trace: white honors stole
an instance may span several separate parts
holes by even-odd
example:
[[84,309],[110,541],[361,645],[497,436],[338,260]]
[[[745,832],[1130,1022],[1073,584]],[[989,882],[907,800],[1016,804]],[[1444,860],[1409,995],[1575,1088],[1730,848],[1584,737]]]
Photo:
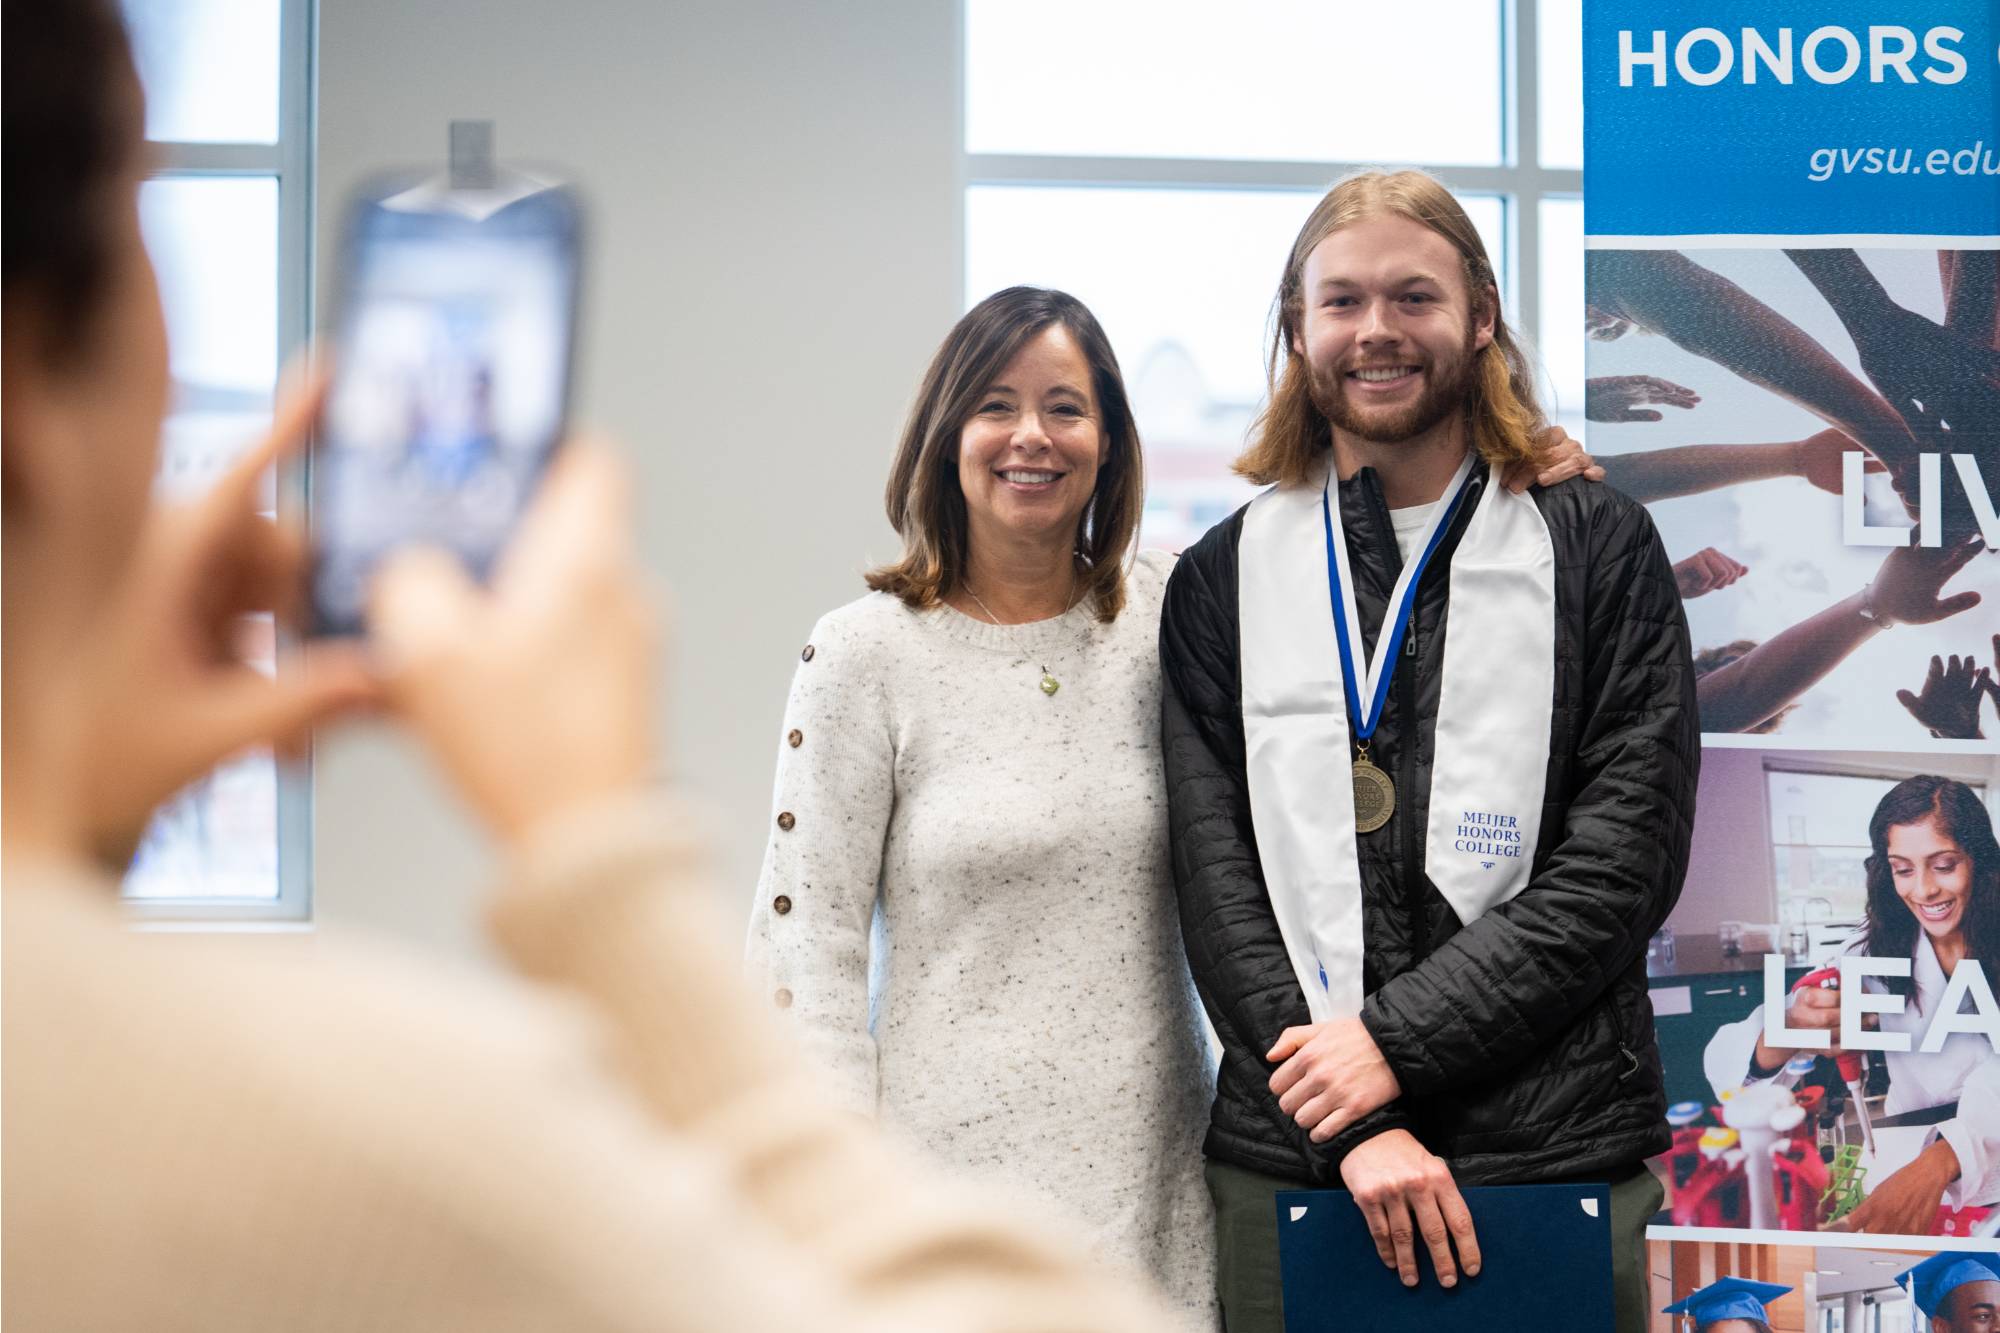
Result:
[[[1436,507],[1391,598],[1372,662],[1364,652],[1334,482],[1269,489],[1246,510],[1238,546],[1241,698],[1251,812],[1267,890],[1313,1022],[1355,1015],[1362,1006],[1363,919],[1353,782],[1356,730],[1369,735],[1386,699],[1423,565],[1443,538],[1477,461],[1470,453]],[[1553,545],[1537,505],[1491,478],[1450,560],[1441,696],[1435,720],[1425,857],[1426,874],[1466,925],[1526,885],[1537,843],[1553,719],[1555,624]],[[1407,718],[1401,744],[1414,744],[1415,720]],[[1343,671],[1342,623],[1351,674]],[[1405,809],[1416,793],[1398,792]]]

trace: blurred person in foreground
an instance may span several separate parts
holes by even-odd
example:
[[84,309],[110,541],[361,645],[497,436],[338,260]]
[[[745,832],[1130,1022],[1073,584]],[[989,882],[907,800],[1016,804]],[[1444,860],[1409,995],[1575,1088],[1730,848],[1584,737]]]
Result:
[[[23,1329],[871,1330],[1157,1329],[1165,1317],[1142,1297],[1082,1267],[1065,1237],[914,1170],[857,1121],[831,1114],[726,963],[684,812],[641,790],[653,765],[650,621],[628,556],[618,473],[587,447],[561,461],[488,592],[435,552],[405,555],[377,585],[373,646],[390,670],[378,686],[353,648],[322,650],[304,674],[269,680],[235,662],[229,644],[243,613],[291,610],[300,584],[296,537],[256,517],[260,475],[311,419],[312,395],[289,395],[268,440],[195,507],[156,512],[147,501],[168,383],[163,318],[137,215],[143,101],[115,6],[106,0],[5,6],[4,420],[5,1322]],[[119,908],[117,875],[155,805],[225,756],[256,743],[298,747],[315,722],[381,703],[402,714],[506,849],[507,882],[489,906],[495,944],[529,984],[457,975],[362,940],[133,933]]]
[[1231,1333],[1282,1327],[1275,1193],[1345,1185],[1364,1214],[1380,1257],[1415,1286],[1423,1251],[1446,1287],[1480,1271],[1479,1242],[1459,1186],[1583,1180],[1608,1185],[1618,1328],[1640,1330],[1648,1317],[1643,1225],[1663,1196],[1643,1161],[1668,1147],[1662,1077],[1646,990],[1645,946],[1678,897],[1689,845],[1699,738],[1687,633],[1671,568],[1645,509],[1612,488],[1572,480],[1520,494],[1497,482],[1541,425],[1527,361],[1505,327],[1493,271],[1475,227],[1442,183],[1418,171],[1347,177],[1315,207],[1293,244],[1278,294],[1269,405],[1237,470],[1268,489],[1184,553],[1166,588],[1160,633],[1173,868],[1190,967],[1224,1050],[1205,1151],[1217,1216],[1219,1289]]

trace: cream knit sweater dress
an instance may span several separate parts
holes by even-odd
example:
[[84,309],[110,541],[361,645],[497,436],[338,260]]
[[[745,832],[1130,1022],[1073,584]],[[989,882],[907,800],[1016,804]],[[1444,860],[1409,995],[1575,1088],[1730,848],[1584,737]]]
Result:
[[[946,608],[917,613],[887,594],[870,594],[821,618],[801,655],[782,728],[771,831],[749,933],[750,974],[832,1074],[848,1106],[881,1119],[945,1160],[1049,1200],[1086,1227],[1102,1260],[1151,1275],[1194,1328],[1213,1328],[1212,1222],[1200,1164],[1212,1084],[1198,1010],[1182,952],[1168,858],[1157,643],[1160,604],[1173,557],[1148,551],[1128,575],[1126,609],[1108,625],[1087,602],[1058,617],[1022,626],[993,626]],[[1054,696],[1039,688],[1044,666],[1061,684]]]

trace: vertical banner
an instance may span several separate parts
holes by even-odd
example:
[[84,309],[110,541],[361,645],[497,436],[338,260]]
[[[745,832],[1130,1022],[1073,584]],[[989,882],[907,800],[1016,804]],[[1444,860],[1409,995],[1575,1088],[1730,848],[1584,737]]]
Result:
[[[1651,995],[1677,1138],[1659,1170],[1670,1200],[1653,1234],[1662,1245],[1714,1242],[1992,1252],[2000,1242],[2000,843],[2000,322],[2000,7],[1989,1],[1591,0],[1584,28],[1589,439],[1615,484],[1647,504],[1671,556],[1696,650],[1705,745],[1694,849],[1684,895],[1649,952]],[[1852,1300],[1906,1302],[1892,1265],[1824,1262],[1792,1269],[1841,1271],[1838,1294],[1801,1312],[1806,1329]]]

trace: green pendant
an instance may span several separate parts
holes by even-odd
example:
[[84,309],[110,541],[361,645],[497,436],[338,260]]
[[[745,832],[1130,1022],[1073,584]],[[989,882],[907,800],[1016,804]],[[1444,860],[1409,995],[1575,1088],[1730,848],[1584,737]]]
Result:
[[1053,676],[1044,672],[1040,682],[1040,687],[1044,694],[1051,696],[1055,695],[1060,687],[1058,682]]

